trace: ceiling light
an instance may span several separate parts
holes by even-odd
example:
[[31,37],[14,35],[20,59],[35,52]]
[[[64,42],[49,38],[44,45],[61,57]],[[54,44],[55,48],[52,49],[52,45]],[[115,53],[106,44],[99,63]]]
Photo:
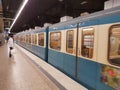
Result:
[[87,3],[89,2],[86,1],[84,1],[79,4],[83,5]]
[[59,2],[63,2],[63,0],[58,0]]
[[8,11],[9,7],[9,6],[7,6],[6,8]]
[[15,23],[17,19],[21,13],[26,4],[27,4],[28,0],[24,0],[24,1],[19,10],[11,26],[9,30],[9,33]]

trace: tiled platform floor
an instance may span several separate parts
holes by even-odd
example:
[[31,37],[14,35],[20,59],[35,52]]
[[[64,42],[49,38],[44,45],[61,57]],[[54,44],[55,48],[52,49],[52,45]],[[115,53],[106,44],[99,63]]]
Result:
[[20,49],[15,48],[14,53],[13,51],[13,55],[10,59],[8,56],[8,49],[7,45],[5,45],[0,47],[0,90],[59,90],[59,88],[51,81],[47,78],[46,77],[43,73],[38,70],[33,66],[32,67],[32,63],[25,59],[29,59],[28,58],[23,57],[22,53],[18,50]]

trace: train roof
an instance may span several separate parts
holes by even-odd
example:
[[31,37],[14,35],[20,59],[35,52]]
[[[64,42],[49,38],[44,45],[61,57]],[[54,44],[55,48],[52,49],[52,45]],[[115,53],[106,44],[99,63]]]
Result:
[[79,23],[90,20],[102,17],[108,16],[114,14],[120,13],[120,6],[119,6],[117,7],[116,7],[104,10],[97,12],[89,14],[84,16],[80,16],[76,18],[63,22],[61,22],[54,24],[51,26],[49,27],[51,28],[63,26],[72,24]]
[[[62,27],[67,26],[63,29],[70,27],[68,28],[73,28],[77,26],[77,23],[81,23],[86,21],[93,20],[103,17],[110,16],[108,15],[118,14],[119,13],[120,15],[120,6],[116,7],[104,10],[90,14],[89,14],[85,16],[80,16],[76,18],[63,22],[61,22],[54,24],[50,26],[49,25],[50,31],[52,29],[56,30],[59,29],[57,27]],[[24,31],[19,33],[19,35],[26,34],[35,33],[44,32],[44,30],[48,27],[43,27],[37,30],[30,30]],[[101,21],[104,22],[104,21],[105,20]],[[90,23],[92,23],[91,21]],[[60,29],[62,28],[59,28]]]

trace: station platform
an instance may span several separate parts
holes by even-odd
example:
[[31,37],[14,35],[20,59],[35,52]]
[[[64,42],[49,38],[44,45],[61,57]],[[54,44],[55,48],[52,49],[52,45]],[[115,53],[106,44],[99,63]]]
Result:
[[5,45],[1,46],[0,49],[0,90],[89,90],[78,83],[67,76],[66,75],[55,68],[42,60],[33,54],[16,44],[13,46],[15,46],[13,51],[12,52],[12,56],[10,59],[8,53],[9,52],[9,48],[8,47],[6,43]]

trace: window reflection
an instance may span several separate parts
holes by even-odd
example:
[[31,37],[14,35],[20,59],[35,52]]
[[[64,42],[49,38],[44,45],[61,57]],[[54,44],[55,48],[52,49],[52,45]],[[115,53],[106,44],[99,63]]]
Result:
[[43,46],[44,46],[44,33],[40,33],[42,34],[38,34],[38,45]]
[[110,38],[110,42],[109,45],[110,43],[109,56],[110,62],[114,64],[120,65],[120,26],[113,26],[111,30],[110,31],[110,35],[109,40]]
[[82,56],[89,58],[92,58],[93,57],[93,53],[94,41],[94,32],[93,28],[86,28],[88,29],[83,29],[82,32],[82,51],[81,49],[82,53]]
[[67,45],[66,49],[68,53],[73,53],[73,42],[74,34],[73,30],[69,30],[71,31],[67,31],[67,38],[66,45],[67,43],[66,47]]
[[61,32],[54,32],[50,33],[50,48],[57,49],[55,50],[60,50],[61,48]]

